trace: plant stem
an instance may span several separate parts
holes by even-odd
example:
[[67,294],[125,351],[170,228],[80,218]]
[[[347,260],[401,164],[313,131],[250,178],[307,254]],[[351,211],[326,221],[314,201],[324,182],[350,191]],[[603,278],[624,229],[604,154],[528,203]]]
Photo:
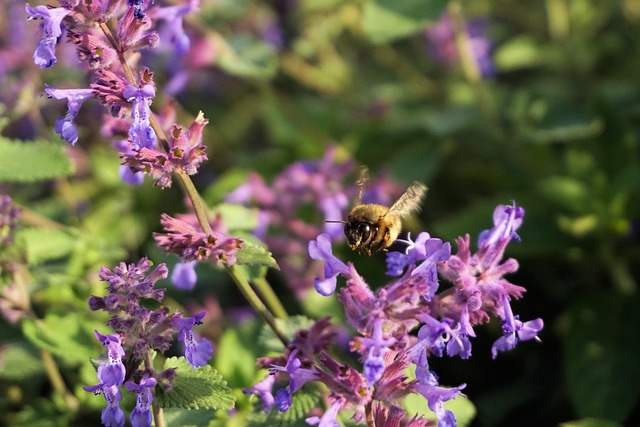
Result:
[[376,427],[375,422],[374,416],[372,408],[372,402],[370,402],[365,405],[365,410],[367,427]]
[[231,265],[226,267],[227,271],[234,281],[244,296],[257,313],[259,314],[272,329],[284,346],[288,346],[289,341],[280,330],[276,322],[276,320],[271,313],[253,290],[244,276],[239,272],[235,266]]
[[272,313],[278,318],[287,320],[289,316],[287,312],[280,300],[274,291],[270,284],[265,278],[261,277],[256,279],[252,282],[254,286],[258,291],[261,294],[262,298],[268,306]]
[[[163,411],[162,407],[159,406],[154,399],[154,401],[152,404],[153,412],[155,427],[166,427],[166,422],[164,418]],[[144,364],[146,369],[153,370],[153,362],[151,358],[151,354],[148,349],[145,353]]]
[[73,412],[78,412],[80,405],[77,399],[67,388],[61,374],[53,357],[49,351],[42,349],[40,351],[40,357],[43,362],[44,369],[54,390],[61,395],[64,401]]

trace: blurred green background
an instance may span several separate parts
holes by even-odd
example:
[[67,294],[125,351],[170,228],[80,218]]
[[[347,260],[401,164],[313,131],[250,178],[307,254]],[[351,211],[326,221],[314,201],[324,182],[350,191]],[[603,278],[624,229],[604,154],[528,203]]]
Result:
[[[374,176],[386,173],[404,185],[418,178],[431,188],[419,222],[410,226],[450,241],[468,232],[474,238],[490,225],[494,207],[514,200],[526,209],[520,244],[510,245],[507,255],[517,258],[521,269],[509,280],[528,289],[524,299],[513,305],[523,320],[543,317],[542,344],[527,342],[491,361],[490,346],[500,330],[497,322],[481,329],[470,360],[432,360],[433,367],[444,384],[468,383],[465,393],[478,409],[472,426],[640,426],[640,315],[638,291],[640,265],[640,2],[603,0],[350,0],[202,0],[199,11],[184,18],[193,43],[190,54],[176,61],[167,49],[143,53],[140,62],[154,70],[159,93],[152,108],[158,112],[172,97],[161,89],[172,88],[178,116],[185,123],[201,109],[211,121],[204,133],[209,160],[194,181],[213,205],[242,182],[248,171],[256,171],[269,181],[293,161],[321,158],[329,145],[337,145],[339,155],[367,165]],[[161,212],[173,213],[183,201],[179,189],[131,188],[119,182],[117,153],[100,134],[101,106],[89,103],[78,116],[81,135],[78,146],[67,150],[74,162],[75,174],[51,181],[3,179],[3,188],[28,210],[25,235],[33,304],[39,317],[52,313],[82,313],[87,295],[101,291],[95,276],[100,266],[148,254],[157,261],[164,260],[150,240]],[[76,67],[73,51],[59,46],[59,65],[42,72],[30,61],[35,42],[17,47],[11,43],[11,29],[18,24],[8,15],[0,18],[3,58],[25,57],[20,61],[6,61],[0,98],[4,106],[2,136],[14,139],[47,139],[62,145],[52,126],[65,109],[62,103],[39,97],[45,82],[56,87],[76,87],[86,76]],[[32,370],[16,379],[8,375],[6,353],[0,383],[2,412],[19,414],[3,422],[30,426],[45,413],[58,425],[82,424],[83,415],[53,398],[53,408],[42,409],[55,393],[35,359]],[[222,301],[236,301],[219,310],[227,316],[241,300],[222,274],[208,271],[220,284],[215,292]],[[3,324],[0,340],[12,349],[27,336],[31,344],[38,342],[25,327]],[[355,257],[370,283],[382,283],[382,258],[365,260]],[[442,13],[447,13],[452,23],[449,41],[428,39]],[[73,393],[82,385],[77,361],[61,367]],[[67,241],[43,222],[44,216],[74,229]],[[171,296],[186,305],[206,296],[177,294]],[[87,360],[100,351],[90,342],[79,359]],[[210,333],[219,340],[227,328],[220,314],[220,330]],[[269,276],[281,292],[285,289],[276,273]],[[293,311],[305,311],[285,297]],[[24,378],[38,378],[26,388]]]

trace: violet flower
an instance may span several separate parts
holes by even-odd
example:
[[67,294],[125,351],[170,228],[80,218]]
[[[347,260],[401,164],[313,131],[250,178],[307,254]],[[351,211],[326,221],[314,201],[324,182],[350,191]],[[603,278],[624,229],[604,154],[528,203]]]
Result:
[[97,394],[95,395],[102,393],[106,401],[107,405],[102,411],[101,416],[101,421],[104,426],[109,427],[123,427],[125,424],[125,415],[123,410],[118,406],[123,397],[117,385],[105,386],[102,383],[94,386],[83,386],[83,390]]
[[184,261],[176,264],[171,275],[171,280],[174,285],[179,289],[187,291],[194,289],[197,281],[197,275],[195,269],[197,262],[195,261]]
[[206,312],[201,312],[191,317],[174,320],[174,324],[178,330],[178,338],[185,346],[185,357],[190,364],[195,368],[206,365],[210,359],[213,353],[213,348],[211,344],[206,338],[196,339],[193,330],[193,326],[202,324],[202,319]]
[[367,358],[364,363],[363,369],[363,373],[369,384],[374,385],[382,376],[385,368],[384,359],[384,355],[389,351],[389,347],[396,343],[396,339],[392,338],[383,338],[382,324],[384,320],[380,319],[376,319],[371,338],[365,338],[360,341],[368,348]]
[[78,114],[83,102],[90,98],[94,97],[94,91],[91,89],[56,89],[45,84],[45,92],[48,97],[58,99],[67,99],[68,103],[68,110],[65,116],[56,120],[55,130],[66,142],[72,145],[76,144],[78,140],[78,131],[77,127],[73,121]]
[[288,387],[281,389],[276,393],[275,400],[275,404],[280,412],[285,412],[290,408],[292,395],[298,390],[307,382],[317,379],[318,374],[314,371],[309,369],[301,368],[302,362],[296,356],[299,350],[295,349],[289,354],[286,365],[285,367],[274,365],[271,366],[272,373],[281,372],[286,372],[289,376],[289,383]]
[[263,407],[264,412],[267,413],[272,409],[275,403],[275,399],[272,393],[275,380],[275,375],[269,374],[266,378],[261,381],[257,383],[252,387],[243,389],[243,393],[246,394],[258,395]]
[[329,296],[334,293],[337,285],[337,275],[340,274],[346,275],[350,272],[348,266],[332,254],[331,237],[328,233],[323,233],[318,236],[316,240],[311,240],[308,245],[308,252],[311,259],[324,261],[324,277],[314,279],[314,287],[318,293],[324,296]]
[[136,406],[131,413],[130,420],[132,427],[150,427],[152,422],[151,405],[153,401],[153,394],[152,390],[157,385],[157,381],[155,378],[144,375],[139,384],[132,382],[128,382],[124,385],[128,390],[136,393]]
[[131,85],[127,85],[124,89],[123,96],[128,102],[132,102],[131,112],[134,122],[132,123],[129,135],[133,143],[139,148],[143,147],[148,148],[153,148],[156,138],[155,131],[151,128],[149,118],[151,114],[149,106],[149,102],[155,95],[155,88],[150,84],[146,84],[141,89]]
[[99,341],[105,346],[107,347],[107,354],[108,360],[100,365],[98,368],[97,377],[104,386],[119,386],[123,384],[126,372],[122,359],[125,355],[124,349],[122,348],[121,339],[118,334],[110,335],[102,335],[96,330],[94,332]]
[[164,21],[166,24],[160,35],[161,40],[165,39],[173,44],[176,55],[179,57],[187,53],[190,47],[190,38],[185,32],[183,26],[183,16],[195,10],[199,7],[199,0],[188,0],[187,4],[181,5],[154,8],[149,11],[149,16],[154,19]]
[[336,419],[339,412],[342,408],[344,404],[344,400],[338,399],[332,403],[327,411],[320,417],[315,416],[304,419],[310,425],[316,425],[319,427],[339,427],[340,425]]
[[72,11],[62,7],[56,8],[49,8],[43,5],[39,5],[33,8],[27,3],[25,6],[26,11],[29,16],[28,20],[37,19],[43,19],[42,27],[43,37],[36,48],[33,56],[35,64],[42,68],[47,68],[53,66],[57,61],[55,54],[55,47],[57,40],[62,34],[61,26],[62,20]]
[[502,306],[504,313],[502,317],[502,326],[503,336],[496,340],[492,347],[492,356],[495,360],[499,351],[507,351],[513,349],[519,341],[524,341],[532,339],[539,340],[537,334],[543,329],[543,320],[540,318],[525,322],[520,321],[518,316],[514,316],[507,295],[503,296]]

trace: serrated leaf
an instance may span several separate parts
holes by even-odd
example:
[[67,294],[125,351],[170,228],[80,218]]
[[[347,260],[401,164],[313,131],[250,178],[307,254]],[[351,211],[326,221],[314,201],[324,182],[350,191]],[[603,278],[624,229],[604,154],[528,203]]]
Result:
[[66,313],[63,317],[56,314],[49,314],[43,319],[28,319],[23,322],[22,327],[24,335],[36,346],[46,350],[66,361],[73,363],[84,363],[94,356],[97,341],[93,333],[93,324],[87,322],[85,316],[78,313]]
[[448,0],[371,0],[364,4],[362,27],[366,36],[374,43],[383,43],[411,35],[425,29],[427,25],[437,20],[446,8]]
[[299,427],[308,426],[305,420],[309,415],[309,411],[314,408],[320,406],[322,398],[322,394],[318,386],[314,384],[307,384],[292,395],[292,403],[289,409],[285,412],[281,412],[273,408],[268,414],[260,410],[251,414],[248,426],[253,427],[263,426],[278,427]]
[[[276,319],[276,323],[281,332],[288,338],[292,339],[297,331],[301,329],[306,329],[312,326],[315,321],[305,316],[297,315],[298,316],[293,316],[286,320],[280,319]],[[279,352],[283,352],[284,348],[283,344],[275,334],[272,329],[265,325],[260,335],[259,342],[262,345],[267,348],[268,351]]]
[[261,245],[244,240],[242,247],[237,253],[237,263],[240,265],[259,265],[279,269],[279,266],[268,250]]
[[0,182],[32,182],[62,177],[70,175],[74,169],[70,160],[62,145],[53,144],[42,140],[30,142],[11,141],[0,137]]
[[159,393],[158,400],[162,407],[190,409],[221,409],[225,410],[233,408],[235,400],[234,394],[220,374],[208,364],[195,370],[184,357],[173,357],[165,360],[164,369],[175,368],[177,376],[172,383],[174,387],[168,394]]
[[37,264],[46,261],[63,257],[70,254],[78,243],[78,236],[63,230],[27,228],[19,230],[16,237],[18,244],[23,245],[26,253],[29,264]]
[[2,354],[2,364],[0,364],[0,376],[3,380],[18,381],[23,381],[43,373],[43,367],[38,355],[37,349],[26,343],[14,343],[4,346]]

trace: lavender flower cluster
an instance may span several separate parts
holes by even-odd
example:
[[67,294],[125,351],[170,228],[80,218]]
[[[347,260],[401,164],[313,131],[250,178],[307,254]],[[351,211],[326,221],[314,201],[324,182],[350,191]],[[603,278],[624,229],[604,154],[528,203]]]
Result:
[[[387,253],[387,275],[398,278],[374,292],[359,274],[352,263],[346,264],[332,254],[332,238],[325,232],[309,243],[308,251],[311,258],[324,261],[324,275],[315,281],[315,288],[322,295],[330,297],[336,290],[338,276],[346,277],[346,285],[338,293],[338,298],[344,307],[347,320],[360,334],[351,340],[351,350],[357,354],[362,363],[362,371],[337,361],[327,351],[335,336],[327,319],[320,320],[309,330],[298,333],[289,347],[286,356],[262,359],[260,364],[272,372],[267,378],[244,392],[258,395],[266,412],[275,407],[281,411],[287,411],[291,404],[291,396],[307,382],[316,381],[324,384],[330,391],[331,405],[323,415],[307,418],[307,424],[333,427],[339,425],[336,419],[341,410],[354,410],[354,421],[364,423],[368,415],[374,417],[375,425],[394,425],[427,426],[426,419],[416,416],[408,420],[405,411],[397,402],[413,392],[424,396],[430,409],[437,415],[439,427],[456,426],[456,416],[442,405],[460,394],[466,384],[449,388],[441,386],[437,374],[429,368],[429,357],[456,356],[465,359],[471,357],[471,338],[475,336],[474,327],[488,321],[492,315],[500,319],[503,334],[492,346],[492,355],[513,349],[518,342],[535,339],[543,326],[541,318],[524,322],[512,313],[511,300],[520,298],[526,289],[509,282],[504,276],[517,270],[518,262],[511,258],[503,260],[505,249],[510,242],[519,239],[516,231],[523,221],[524,209],[514,205],[499,205],[494,212],[494,227],[481,233],[478,240],[478,251],[471,253],[469,235],[457,239],[457,254],[452,255],[450,244],[423,232],[414,241],[408,238],[406,251]],[[273,392],[278,377],[288,377],[288,385]],[[405,371],[413,365],[416,379],[409,379]],[[441,290],[441,281],[451,284]],[[417,337],[411,334],[417,328]]]
[[157,373],[150,362],[150,351],[165,352],[170,348],[175,335],[184,346],[185,359],[195,368],[206,365],[214,352],[210,342],[204,338],[197,340],[192,329],[203,322],[204,311],[188,318],[179,312],[170,313],[170,309],[163,305],[152,311],[143,305],[146,300],[163,301],[165,289],[155,287],[155,282],[168,276],[167,265],[161,264],[148,274],[151,263],[145,257],[136,264],[121,263],[112,271],[104,267],[99,274],[101,280],[108,283],[108,295],[104,297],[92,296],[88,302],[92,310],[103,310],[112,315],[107,324],[115,333],[108,336],[95,331],[96,338],[107,348],[107,358],[97,369],[98,385],[84,386],[84,390],[98,394],[102,393],[107,404],[102,413],[102,424],[111,427],[122,427],[125,423],[124,411],[118,405],[122,399],[121,386],[136,394],[136,406],[129,416],[133,427],[149,427],[152,421],[151,406],[154,388],[159,385],[166,391],[171,390],[171,382],[176,376],[174,368]]

